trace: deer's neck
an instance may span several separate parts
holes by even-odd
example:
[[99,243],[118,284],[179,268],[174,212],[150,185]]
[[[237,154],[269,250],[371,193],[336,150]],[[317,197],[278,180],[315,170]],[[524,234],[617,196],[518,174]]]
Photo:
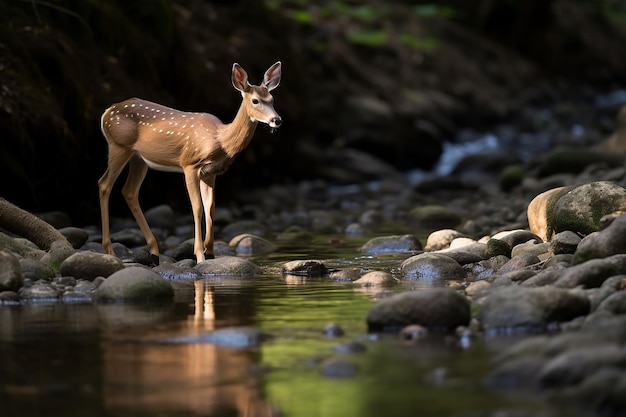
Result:
[[239,109],[237,114],[232,122],[229,124],[224,125],[219,134],[219,141],[222,148],[231,158],[247,147],[253,135],[258,123],[257,121],[251,121],[245,110],[243,104]]

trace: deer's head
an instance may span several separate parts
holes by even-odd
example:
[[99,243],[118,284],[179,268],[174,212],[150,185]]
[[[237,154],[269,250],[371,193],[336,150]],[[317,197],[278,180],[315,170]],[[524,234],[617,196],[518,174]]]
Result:
[[239,64],[235,63],[232,70],[232,83],[235,89],[241,92],[243,99],[243,105],[251,121],[263,122],[273,128],[277,128],[281,125],[282,120],[273,107],[273,96],[269,93],[279,85],[281,77],[281,62],[279,61],[272,65],[265,73],[261,85],[251,85],[248,81],[248,74]]

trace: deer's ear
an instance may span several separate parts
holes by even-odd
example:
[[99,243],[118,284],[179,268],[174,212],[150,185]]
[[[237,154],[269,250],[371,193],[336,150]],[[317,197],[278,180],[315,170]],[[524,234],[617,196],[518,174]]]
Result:
[[232,69],[232,76],[231,78],[234,88],[242,92],[248,91],[250,87],[248,80],[248,74],[239,64],[235,63]]
[[281,64],[280,60],[274,64],[265,72],[264,76],[263,85],[270,91],[277,87],[279,85],[281,78]]

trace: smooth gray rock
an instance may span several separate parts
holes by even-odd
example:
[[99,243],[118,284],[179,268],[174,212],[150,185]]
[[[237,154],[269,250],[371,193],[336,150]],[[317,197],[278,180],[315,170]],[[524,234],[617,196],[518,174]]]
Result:
[[613,255],[626,253],[626,239],[623,238],[626,236],[626,215],[621,215],[614,220],[609,226],[602,230],[588,235],[582,239],[578,245],[574,254],[574,258],[572,262],[578,264],[594,258],[604,258]]
[[229,241],[229,246],[232,247],[237,255],[258,256],[267,254],[273,252],[277,249],[276,245],[261,237],[250,234],[242,234],[234,237]]
[[381,300],[370,309],[366,321],[370,331],[398,331],[408,325],[416,324],[434,330],[452,331],[459,326],[467,326],[471,320],[470,309],[470,302],[466,297],[453,290],[445,288],[434,288],[415,291],[403,292]]
[[363,253],[368,254],[393,253],[400,253],[418,251],[422,249],[421,243],[415,236],[408,234],[404,235],[396,235],[376,237],[371,239],[361,246],[358,250]]
[[249,260],[231,256],[219,256],[214,259],[209,259],[199,263],[193,268],[204,276],[222,276],[245,277],[253,277],[260,274],[260,268],[255,264]]
[[406,259],[401,265],[401,273],[405,278],[410,279],[429,281],[446,280],[460,280],[465,277],[466,272],[460,264],[450,257],[443,254],[423,253]]
[[122,270],[124,266],[121,260],[116,257],[111,255],[92,252],[76,252],[61,263],[59,273],[64,276],[72,276],[78,279],[83,279],[93,281],[97,276],[107,277],[116,272]]
[[122,269],[112,274],[99,286],[95,292],[96,298],[100,301],[132,301],[136,302],[151,301],[173,301],[174,293],[172,285],[166,280],[156,273],[147,268],[136,266]]
[[17,291],[23,284],[24,280],[24,276],[20,262],[17,257],[8,251],[0,250],[0,292],[5,291]]
[[295,260],[286,263],[283,265],[282,270],[283,274],[302,276],[308,276],[317,277],[325,275],[328,273],[328,269],[326,267],[321,261],[315,260]]
[[548,286],[536,288],[531,288],[514,285],[503,287],[497,287],[490,290],[480,305],[478,316],[483,328],[488,332],[497,333],[535,332],[544,331],[550,323],[568,321],[580,316],[588,315],[590,308],[590,303],[587,297],[580,293]]

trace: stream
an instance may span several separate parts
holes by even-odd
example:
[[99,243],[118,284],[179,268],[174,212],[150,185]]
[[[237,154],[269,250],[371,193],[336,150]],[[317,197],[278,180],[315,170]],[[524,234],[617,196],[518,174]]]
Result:
[[[395,256],[364,257],[355,250],[367,237],[348,239],[342,247],[329,249],[328,236],[319,236],[310,247],[254,259],[266,272],[255,279],[215,278],[172,281],[176,289],[175,302],[165,305],[143,304],[98,304],[31,303],[19,306],[0,305],[0,403],[3,417],[55,416],[215,416],[370,417],[437,416],[556,416],[569,415],[549,407],[538,399],[494,390],[482,383],[494,354],[518,340],[513,337],[485,337],[463,340],[450,335],[432,335],[420,340],[405,340],[394,334],[368,334],[365,317],[382,291],[406,290],[406,284],[385,290],[355,289],[350,283],[281,275],[277,266],[288,259],[320,256],[331,267],[398,265]],[[193,339],[217,330],[251,325],[270,337],[262,342],[243,347],[215,344]],[[329,338],[323,330],[330,323],[340,324],[345,334]],[[192,341],[185,343],[163,342],[182,337]]]

